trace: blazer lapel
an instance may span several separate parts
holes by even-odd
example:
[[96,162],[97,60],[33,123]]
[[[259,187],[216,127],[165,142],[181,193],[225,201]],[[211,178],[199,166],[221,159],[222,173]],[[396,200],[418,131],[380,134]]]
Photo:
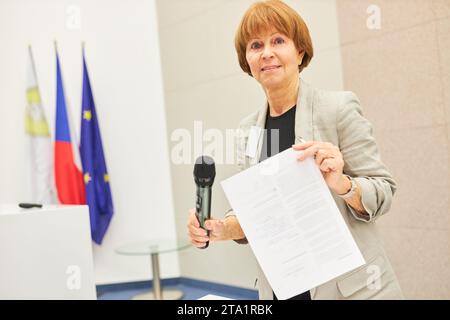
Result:
[[252,166],[258,164],[261,156],[262,146],[263,142],[265,125],[268,107],[266,102],[263,108],[260,109],[257,120],[255,124],[256,127],[260,128],[260,133],[258,138],[257,147],[257,151],[256,156],[250,159],[250,165]]
[[314,99],[313,90],[310,85],[306,83],[300,78],[299,91],[296,113],[295,126],[295,143],[299,143],[314,140],[313,131],[313,103]]

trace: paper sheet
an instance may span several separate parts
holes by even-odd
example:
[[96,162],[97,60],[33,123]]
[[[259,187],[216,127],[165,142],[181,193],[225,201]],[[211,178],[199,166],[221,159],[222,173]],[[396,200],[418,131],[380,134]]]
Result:
[[268,159],[234,176],[222,181],[222,186],[256,257],[275,293],[279,299],[287,299],[311,289],[364,264],[366,264],[317,166],[311,157],[303,161],[297,161],[297,153],[291,148]]
[[221,296],[209,294],[207,295],[199,298],[196,300],[233,300],[233,299]]

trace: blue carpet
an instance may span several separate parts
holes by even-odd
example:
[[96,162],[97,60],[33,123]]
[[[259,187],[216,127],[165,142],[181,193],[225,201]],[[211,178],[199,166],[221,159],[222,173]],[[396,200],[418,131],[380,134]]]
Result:
[[[186,278],[177,278],[175,279],[166,279],[162,280],[162,285],[163,289],[174,289],[181,290],[184,294],[182,300],[195,300],[209,294],[216,295],[239,300],[258,300],[258,295],[257,291],[243,288],[236,287],[214,283]],[[151,281],[144,281],[140,282],[106,285],[101,285],[97,286],[97,294],[98,300],[127,300],[131,299],[138,294],[150,291],[152,286]]]

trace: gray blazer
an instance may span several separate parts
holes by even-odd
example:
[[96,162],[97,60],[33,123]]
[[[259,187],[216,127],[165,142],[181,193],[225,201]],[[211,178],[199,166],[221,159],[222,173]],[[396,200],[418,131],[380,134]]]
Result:
[[[344,173],[354,177],[362,190],[362,203],[368,214],[368,218],[361,216],[342,199],[333,193],[333,197],[367,264],[315,288],[310,291],[312,299],[402,299],[403,295],[393,270],[384,250],[374,222],[379,217],[389,211],[396,186],[395,182],[385,166],[381,161],[377,146],[372,133],[372,127],[368,120],[363,117],[358,98],[351,92],[334,92],[315,89],[301,79],[297,104],[295,124],[296,143],[306,140],[329,142],[339,147],[344,159]],[[264,105],[261,109],[246,117],[240,123],[237,140],[237,166],[242,170],[258,163],[261,152],[263,135],[260,135],[257,150],[257,157],[251,158],[246,155],[246,151],[250,128],[256,126],[264,129],[268,105]],[[260,299],[273,299],[272,289],[259,265],[257,284]],[[237,242],[246,244],[246,239]],[[227,215],[235,215],[231,210]]]

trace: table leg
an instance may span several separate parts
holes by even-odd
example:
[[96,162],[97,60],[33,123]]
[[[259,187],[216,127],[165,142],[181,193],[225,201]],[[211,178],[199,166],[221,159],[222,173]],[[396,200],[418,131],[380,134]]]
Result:
[[163,299],[162,295],[161,284],[160,276],[159,263],[159,257],[158,253],[152,253],[151,256],[152,269],[153,277],[153,291],[155,300],[161,300]]
[[145,293],[136,295],[133,300],[177,300],[183,298],[183,292],[179,290],[163,290],[161,284],[160,272],[159,259],[159,253],[151,253],[151,260],[153,280],[153,292]]

